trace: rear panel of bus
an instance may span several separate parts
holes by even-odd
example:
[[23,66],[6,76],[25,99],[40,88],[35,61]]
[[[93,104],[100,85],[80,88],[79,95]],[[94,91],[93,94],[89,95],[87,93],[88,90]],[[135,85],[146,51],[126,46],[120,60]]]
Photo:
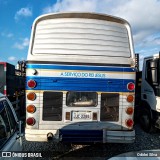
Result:
[[33,125],[27,125],[27,128],[34,129],[45,130],[50,129],[63,131],[68,130],[72,131],[75,130],[84,131],[101,130],[105,129],[110,130],[132,130],[133,122],[134,91],[135,75],[135,71],[133,65],[133,48],[131,39],[130,26],[120,19],[113,18],[111,17],[88,14],[59,14],[41,17],[34,22],[31,39],[26,72],[26,96],[27,102],[26,107],[31,106],[37,108],[32,112],[27,112],[27,118],[31,118],[29,122],[34,122]]

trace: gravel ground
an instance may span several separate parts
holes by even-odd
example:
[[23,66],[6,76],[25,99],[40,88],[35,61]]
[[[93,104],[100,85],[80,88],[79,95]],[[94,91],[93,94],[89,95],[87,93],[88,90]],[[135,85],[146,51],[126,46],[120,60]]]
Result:
[[[100,160],[107,159],[109,158],[125,152],[137,151],[144,150],[150,150],[159,149],[160,151],[160,131],[150,134],[144,132],[138,125],[135,126],[136,135],[136,139],[134,143],[130,144],[102,144],[82,145],[73,145],[73,146],[58,144],[52,143],[54,142],[48,143],[30,142],[26,141],[24,137],[23,138],[23,149],[24,151],[41,152],[45,151],[45,155],[49,155],[48,158],[35,158],[38,159],[47,159],[52,160],[56,159],[65,160],[76,160],[74,159],[83,160],[94,160],[92,159]],[[32,158],[23,158],[27,160]]]

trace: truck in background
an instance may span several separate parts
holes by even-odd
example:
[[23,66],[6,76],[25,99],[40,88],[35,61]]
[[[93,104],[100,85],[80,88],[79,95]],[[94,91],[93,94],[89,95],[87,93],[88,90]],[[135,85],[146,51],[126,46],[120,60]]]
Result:
[[[139,71],[138,64],[137,67],[138,70],[137,73],[136,91],[135,110],[135,119],[137,119],[144,130],[144,131],[149,132],[153,132],[155,129],[156,128],[160,129],[160,53],[149,57],[145,57],[143,62],[143,66],[142,71]],[[139,56],[140,55],[136,54],[136,58],[137,64],[139,61]]]
[[21,117],[25,115],[25,61],[19,61],[17,65],[17,69],[16,70],[15,66],[6,62],[0,62],[0,93],[6,95],[11,102],[18,116],[22,116]]

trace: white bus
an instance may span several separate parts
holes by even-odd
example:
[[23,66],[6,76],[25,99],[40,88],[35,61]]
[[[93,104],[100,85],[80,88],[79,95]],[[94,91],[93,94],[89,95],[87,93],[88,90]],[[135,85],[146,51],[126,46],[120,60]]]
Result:
[[130,143],[134,142],[135,136],[135,132],[133,128],[134,96],[135,98],[135,59],[132,38],[131,29],[129,23],[122,19],[108,15],[92,13],[58,13],[54,14],[49,14],[38,17],[33,24],[28,55],[26,69],[26,121],[25,136],[27,141],[49,141],[49,140],[73,143],[73,142],[84,143],[96,142],[105,143]]

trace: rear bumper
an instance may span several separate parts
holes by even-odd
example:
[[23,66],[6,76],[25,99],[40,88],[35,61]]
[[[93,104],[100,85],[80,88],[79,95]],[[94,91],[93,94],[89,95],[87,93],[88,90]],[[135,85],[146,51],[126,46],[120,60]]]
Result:
[[63,130],[65,129],[59,130],[44,130],[26,129],[25,132],[25,136],[26,140],[31,141],[48,141],[47,136],[48,133],[52,133],[53,135],[53,141],[59,141],[73,143],[77,143],[75,142],[82,143],[97,143],[95,142],[104,143],[133,143],[135,139],[135,132],[134,130],[130,131],[109,131],[104,129],[102,130]]
[[109,131],[104,129],[102,130],[60,130],[59,134],[60,136],[60,141],[65,142],[79,142],[88,143],[93,142],[93,143],[97,142],[104,143],[133,143],[135,139],[135,131]]
[[132,131],[106,131],[106,133],[104,135],[105,139],[104,143],[107,143],[105,142],[110,143],[133,143],[135,140],[135,130],[130,130]]

